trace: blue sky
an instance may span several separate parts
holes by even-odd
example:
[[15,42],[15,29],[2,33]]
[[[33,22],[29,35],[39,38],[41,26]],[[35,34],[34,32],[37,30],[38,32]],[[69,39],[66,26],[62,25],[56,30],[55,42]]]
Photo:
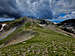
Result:
[[[0,0],[0,14],[4,14],[2,13],[9,15],[7,16],[11,15],[14,16],[12,15],[19,16],[17,15],[26,16],[30,16],[38,18],[51,18],[52,19],[54,17],[59,16],[57,17],[62,16],[63,17],[66,15],[63,13],[68,13],[74,11],[75,9],[75,0]],[[4,18],[0,19],[0,22],[2,19]]]
[[9,21],[15,20],[15,18],[0,18],[0,22]]

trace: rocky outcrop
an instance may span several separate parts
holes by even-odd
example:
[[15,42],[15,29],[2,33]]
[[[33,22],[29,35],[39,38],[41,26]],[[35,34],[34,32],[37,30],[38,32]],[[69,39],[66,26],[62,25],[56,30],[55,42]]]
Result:
[[0,31],[2,31],[6,28],[7,24],[3,23],[5,24],[0,24]]
[[61,26],[59,27],[64,30],[75,34],[75,19],[70,19],[72,20],[68,20],[63,22],[57,25]]
[[2,24],[0,24],[0,30],[2,28]]

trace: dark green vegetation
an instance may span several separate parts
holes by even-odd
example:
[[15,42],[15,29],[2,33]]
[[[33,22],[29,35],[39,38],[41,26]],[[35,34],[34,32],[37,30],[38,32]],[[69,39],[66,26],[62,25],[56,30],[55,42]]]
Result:
[[[30,31],[31,30],[36,32],[35,36],[33,37],[32,38],[32,39],[27,40],[23,42],[13,45],[12,45],[5,47],[1,48],[0,51],[0,56],[75,56],[75,38],[70,37],[72,36],[67,36],[54,31],[53,30],[41,27],[37,24],[32,24],[31,22],[31,25],[28,21],[27,23],[23,24],[23,26],[19,27],[16,31],[7,37],[8,38],[9,38],[8,41],[11,37],[12,36],[19,33],[20,32],[21,33],[23,31]],[[5,40],[4,39],[4,43],[6,40],[8,39]]]

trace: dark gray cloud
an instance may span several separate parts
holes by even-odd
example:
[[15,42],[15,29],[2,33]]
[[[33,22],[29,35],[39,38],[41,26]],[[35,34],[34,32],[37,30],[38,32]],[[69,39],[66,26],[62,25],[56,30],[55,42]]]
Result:
[[58,15],[56,14],[64,13],[62,12],[68,9],[70,11],[75,10],[75,2],[74,4],[75,0],[0,0],[0,15],[5,14],[15,16],[30,16],[44,18],[50,18],[54,15]]
[[[15,0],[0,0],[0,15],[6,14],[6,15],[9,15],[10,16],[11,15],[11,16],[16,16],[16,14],[19,14],[16,6],[16,1]],[[18,16],[18,15],[17,16]]]

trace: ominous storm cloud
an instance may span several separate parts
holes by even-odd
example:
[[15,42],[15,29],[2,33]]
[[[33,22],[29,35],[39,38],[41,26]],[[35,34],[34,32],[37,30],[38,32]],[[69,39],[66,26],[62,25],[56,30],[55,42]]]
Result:
[[24,16],[29,16],[39,18],[52,18],[54,16],[67,11],[70,12],[74,11],[75,9],[75,2],[74,4],[75,0],[0,0],[0,15],[6,15],[15,17]]
[[18,10],[17,11],[16,2],[15,0],[0,0],[0,16],[5,15],[12,16],[16,17],[21,15],[20,14]]

